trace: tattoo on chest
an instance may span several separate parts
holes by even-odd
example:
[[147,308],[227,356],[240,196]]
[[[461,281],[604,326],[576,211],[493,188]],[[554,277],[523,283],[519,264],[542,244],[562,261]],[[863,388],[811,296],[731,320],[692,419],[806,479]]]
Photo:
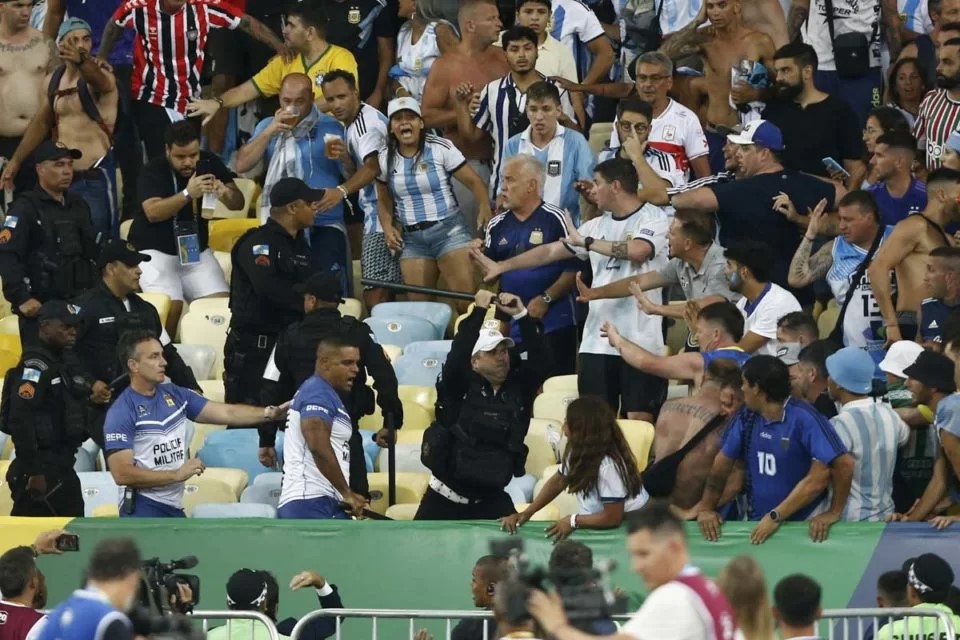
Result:
[[693,404],[680,402],[678,403],[669,403],[663,406],[661,410],[661,414],[673,412],[687,415],[706,422],[710,420],[717,412],[705,407]]
[[24,52],[42,45],[43,43],[43,36],[37,35],[26,43],[20,44],[13,44],[2,42],[0,42],[0,54],[5,53],[17,53]]

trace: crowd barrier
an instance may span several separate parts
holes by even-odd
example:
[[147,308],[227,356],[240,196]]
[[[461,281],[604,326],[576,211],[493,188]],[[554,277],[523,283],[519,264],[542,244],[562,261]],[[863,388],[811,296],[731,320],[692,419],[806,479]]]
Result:
[[263,632],[258,629],[263,628],[269,636],[269,640],[281,640],[275,624],[264,614],[252,611],[216,610],[197,610],[190,614],[190,618],[201,622],[199,629],[203,631],[204,635],[213,628],[223,626],[219,624],[210,625],[211,622],[225,621],[227,629],[227,637],[231,640],[247,640],[247,635],[236,628],[236,621],[251,621],[255,623],[249,625],[249,640],[254,640],[263,636]]

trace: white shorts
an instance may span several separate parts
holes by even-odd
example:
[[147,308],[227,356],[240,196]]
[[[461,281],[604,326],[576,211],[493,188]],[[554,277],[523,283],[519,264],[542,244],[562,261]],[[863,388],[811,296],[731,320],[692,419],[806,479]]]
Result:
[[151,261],[139,263],[142,273],[140,283],[142,291],[146,293],[164,293],[173,301],[184,301],[191,302],[197,299],[229,291],[224,274],[212,250],[208,248],[200,253],[200,263],[191,265],[181,265],[179,257],[154,250],[145,250],[141,252],[151,256]]

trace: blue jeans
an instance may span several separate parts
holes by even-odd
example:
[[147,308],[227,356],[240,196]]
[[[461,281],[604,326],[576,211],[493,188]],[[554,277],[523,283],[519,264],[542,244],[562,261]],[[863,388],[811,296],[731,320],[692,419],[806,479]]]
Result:
[[347,515],[339,505],[339,501],[329,496],[292,501],[285,504],[278,509],[277,517],[281,519],[348,519]]
[[151,499],[138,494],[136,498],[134,512],[131,514],[126,513],[121,507],[120,511],[120,517],[173,518],[185,518],[186,516],[183,510]]
[[880,68],[871,68],[868,73],[858,78],[841,78],[836,71],[816,71],[815,84],[819,90],[841,98],[846,101],[856,114],[859,120],[860,126],[864,126],[870,111],[882,104],[882,73]]
[[119,235],[119,219],[117,207],[116,172],[116,163],[112,149],[100,162],[97,168],[89,170],[100,175],[96,177],[79,177],[75,179],[69,190],[73,193],[83,198],[90,208],[92,222],[96,232],[110,238],[117,239]]

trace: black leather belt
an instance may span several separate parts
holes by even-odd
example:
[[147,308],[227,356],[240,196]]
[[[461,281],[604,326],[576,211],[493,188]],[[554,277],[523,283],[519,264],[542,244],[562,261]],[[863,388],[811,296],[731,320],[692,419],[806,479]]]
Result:
[[438,220],[436,221],[429,221],[417,223],[413,225],[404,225],[403,228],[405,232],[409,232],[422,231],[430,228],[442,222]]

